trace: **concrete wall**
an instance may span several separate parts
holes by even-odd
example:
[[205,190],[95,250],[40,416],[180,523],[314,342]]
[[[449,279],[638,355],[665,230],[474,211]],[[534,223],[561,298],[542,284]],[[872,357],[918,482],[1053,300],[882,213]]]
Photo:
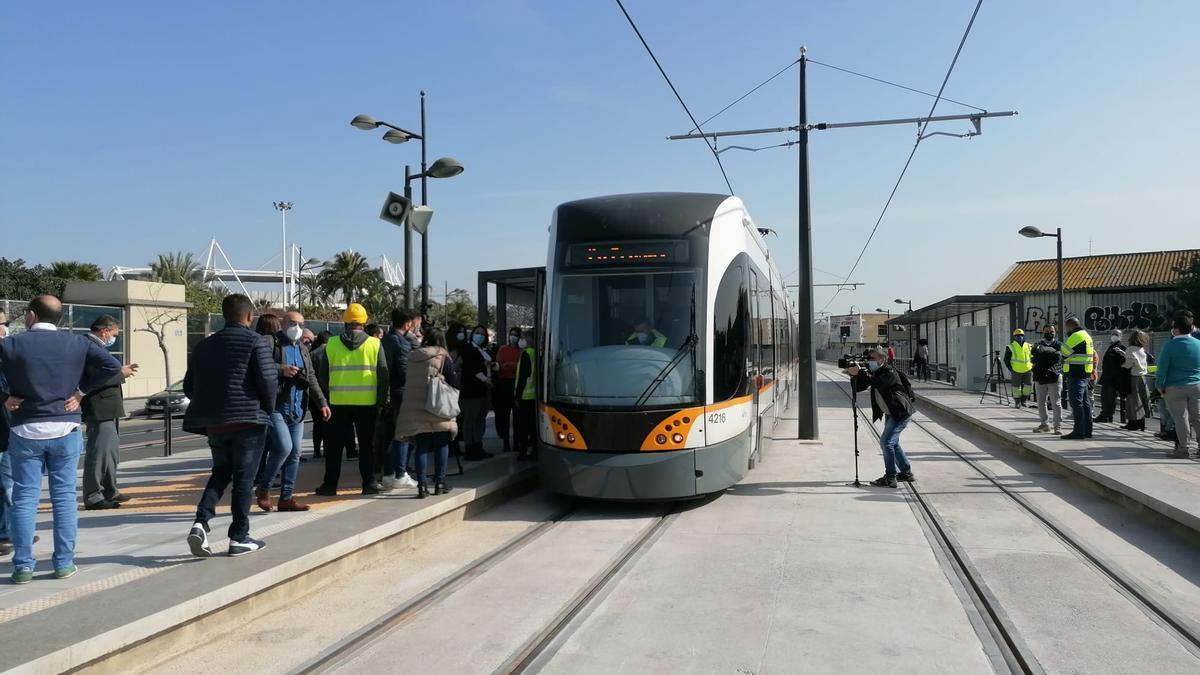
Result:
[[[63,300],[67,302],[119,306],[125,309],[126,325],[122,327],[122,336],[125,343],[125,362],[139,364],[138,374],[125,383],[124,392],[127,397],[144,397],[162,390],[168,385],[167,367],[169,362],[170,380],[179,382],[183,377],[187,363],[186,313],[188,305],[185,301],[185,287],[180,285],[133,280],[92,282],[71,282],[67,284]],[[147,330],[151,325],[163,328],[169,360],[165,361],[156,336]]]

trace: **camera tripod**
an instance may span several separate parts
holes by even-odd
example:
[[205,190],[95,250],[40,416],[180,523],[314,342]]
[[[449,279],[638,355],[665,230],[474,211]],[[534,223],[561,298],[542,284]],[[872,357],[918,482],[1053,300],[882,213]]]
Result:
[[998,399],[1001,404],[1007,406],[1010,400],[1008,385],[1008,381],[1005,375],[1005,370],[1002,364],[999,351],[995,351],[990,354],[983,355],[983,358],[990,358],[989,365],[989,371],[983,387],[983,392],[979,401],[981,405],[989,392],[989,387],[995,382]]
[[853,428],[855,467],[855,474],[853,482],[847,484],[848,486],[857,487],[862,487],[865,485],[860,481],[859,464],[860,452],[858,439],[859,429],[859,409],[857,403],[857,392],[854,386],[854,376],[850,376],[850,389],[847,395],[851,404],[850,408],[853,422]]

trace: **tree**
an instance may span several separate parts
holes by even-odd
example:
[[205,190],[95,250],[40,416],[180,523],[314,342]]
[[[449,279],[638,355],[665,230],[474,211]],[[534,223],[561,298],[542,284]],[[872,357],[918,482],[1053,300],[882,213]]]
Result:
[[384,324],[388,322],[391,310],[403,305],[402,287],[391,283],[387,282],[381,269],[375,269],[363,290],[361,301],[373,322]]
[[299,277],[297,289],[298,303],[304,306],[309,306],[320,307],[329,305],[329,296],[322,284],[322,279],[318,276],[305,276],[303,275]]
[[[137,328],[135,332],[147,332],[155,337],[164,361],[164,371],[167,389],[173,384],[167,340],[168,326],[174,323],[180,323],[186,329],[185,319],[187,314],[182,310],[178,309],[147,307],[143,306],[138,309],[142,314],[146,328]],[[171,433],[171,414],[170,405],[165,405],[164,410],[164,456],[169,456],[173,453]],[[155,287],[151,294],[156,301],[161,287]]]
[[372,276],[376,273],[362,254],[351,250],[336,253],[332,260],[328,261],[319,276],[322,287],[326,294],[331,296],[335,293],[340,293],[343,301],[348,304],[358,301],[362,296],[362,291],[371,281]]
[[204,271],[191,253],[177,252],[159,254],[156,261],[150,263],[151,272],[150,276],[151,280],[166,283],[180,284],[187,286],[201,286],[204,282]]
[[478,308],[466,289],[454,289],[447,294],[443,304],[432,303],[433,307],[430,312],[430,316],[436,320],[443,328],[455,322],[468,326],[474,326],[478,321]]
[[27,300],[42,294],[49,294],[61,297],[65,282],[61,278],[55,277],[44,265],[27,266],[23,259],[10,260],[6,258],[0,258],[0,299]]
[[51,275],[66,281],[98,281],[102,279],[103,275],[101,268],[93,263],[74,261],[55,261],[50,264],[49,271]]
[[1174,271],[1180,276],[1176,284],[1176,291],[1173,297],[1173,303],[1176,309],[1189,309],[1196,314],[1200,314],[1200,255],[1193,255],[1189,260],[1175,267]]

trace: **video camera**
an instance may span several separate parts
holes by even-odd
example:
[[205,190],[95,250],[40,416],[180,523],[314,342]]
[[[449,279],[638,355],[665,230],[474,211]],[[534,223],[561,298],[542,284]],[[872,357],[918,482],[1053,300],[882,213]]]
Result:
[[867,359],[864,355],[858,354],[844,354],[837,362],[838,368],[845,369],[854,366],[864,369],[867,369]]

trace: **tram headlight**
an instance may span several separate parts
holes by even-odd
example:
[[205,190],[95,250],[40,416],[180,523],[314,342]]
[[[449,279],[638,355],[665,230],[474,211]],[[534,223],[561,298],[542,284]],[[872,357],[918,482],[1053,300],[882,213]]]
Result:
[[660,433],[656,436],[655,440],[659,445],[663,445],[667,442],[667,438],[665,434]]
[[557,433],[557,437],[559,441],[565,441],[566,439],[566,434],[565,434],[561,431]]
[[568,442],[572,444],[576,442],[576,436],[572,433],[568,433],[566,438]]
[[672,437],[672,441],[677,444],[683,443],[684,437],[679,433],[674,433]]

